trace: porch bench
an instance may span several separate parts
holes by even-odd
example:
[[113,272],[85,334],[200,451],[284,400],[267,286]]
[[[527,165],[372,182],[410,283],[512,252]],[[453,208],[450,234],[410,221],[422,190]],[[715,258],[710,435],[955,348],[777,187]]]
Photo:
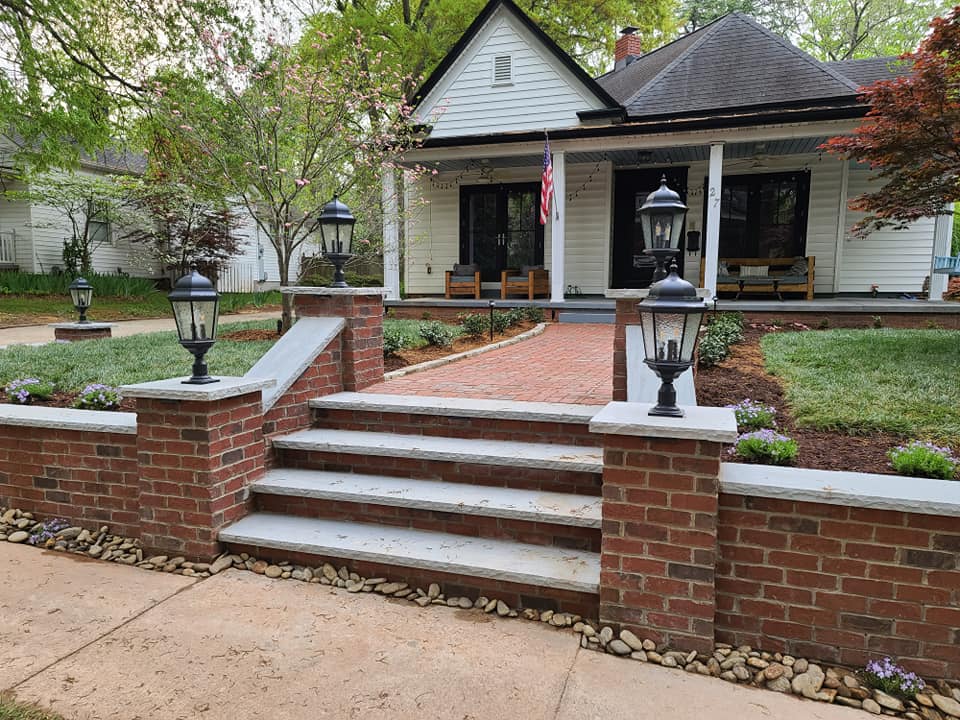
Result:
[[450,299],[456,296],[465,296],[480,300],[481,294],[481,272],[478,264],[455,264],[454,269],[445,271],[445,298]]
[[[813,300],[815,273],[815,256],[792,258],[720,258],[717,280],[717,292],[736,292],[736,300],[744,293],[776,294],[782,302],[782,292],[795,292],[804,293],[807,300]],[[701,285],[703,285],[705,270],[705,261],[701,260]],[[756,268],[745,272],[743,268]]]
[[501,272],[501,299],[505,299],[510,295],[524,295],[531,301],[538,295],[550,295],[551,290],[550,286],[549,271],[539,266],[524,266],[521,270],[508,269]]

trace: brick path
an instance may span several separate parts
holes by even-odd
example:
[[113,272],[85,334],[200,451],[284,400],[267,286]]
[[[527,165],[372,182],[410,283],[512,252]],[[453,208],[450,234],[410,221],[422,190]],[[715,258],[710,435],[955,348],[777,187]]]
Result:
[[504,348],[372,386],[366,392],[521,400],[603,405],[611,400],[614,326],[587,324],[550,324],[541,335]]

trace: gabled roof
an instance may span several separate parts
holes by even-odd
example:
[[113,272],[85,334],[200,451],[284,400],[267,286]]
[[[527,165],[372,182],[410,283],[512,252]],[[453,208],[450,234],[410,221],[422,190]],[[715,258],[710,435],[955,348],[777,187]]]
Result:
[[682,38],[640,58],[622,70],[602,76],[598,81],[622,102],[630,119],[669,116],[677,117],[719,110],[765,106],[786,106],[855,96],[859,85],[828,64],[820,62],[741,13],[732,13]]
[[480,13],[423,84],[413,94],[411,103],[415,108],[440,81],[481,30],[497,9],[503,8],[514,15],[537,39],[545,48],[550,53],[566,67],[601,103],[610,108],[617,108],[620,104],[569,55],[561,48],[511,0],[490,0]]
[[826,64],[860,86],[869,85],[879,80],[889,80],[908,75],[912,72],[912,63],[894,56],[863,59],[858,59],[830,62]]

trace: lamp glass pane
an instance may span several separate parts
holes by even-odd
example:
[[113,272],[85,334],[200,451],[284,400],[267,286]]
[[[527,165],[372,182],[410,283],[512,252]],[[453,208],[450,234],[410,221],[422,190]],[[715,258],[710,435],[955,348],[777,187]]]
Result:
[[337,252],[334,245],[336,238],[336,223],[328,222],[321,222],[319,226],[321,237],[321,249],[324,254]]
[[649,360],[656,360],[656,339],[654,325],[654,313],[651,311],[641,311],[641,326],[644,348],[645,358]]
[[645,248],[649,249],[654,247],[653,242],[653,238],[651,228],[651,217],[649,213],[645,212],[639,212],[642,234],[642,238]]
[[671,228],[670,241],[670,247],[675,248],[679,248],[685,212],[677,210],[674,216]]
[[652,229],[654,241],[651,247],[658,248],[669,248],[673,234],[673,213],[668,211],[661,211],[653,214],[651,220],[653,228]]
[[689,363],[692,359],[698,336],[700,324],[702,319],[703,312],[695,312],[686,315],[686,326],[681,351],[681,360]]
[[175,319],[178,335],[181,341],[187,340],[188,341],[195,339],[193,333],[192,326],[193,328],[192,302],[188,301],[176,301],[171,303]]
[[657,313],[655,317],[656,341],[656,359],[671,362],[679,362],[684,328],[684,315],[677,313]]
[[218,303],[215,299],[208,301],[196,301],[192,303],[197,335],[195,339],[200,340],[215,340],[217,325]]
[[93,292],[92,288],[78,288],[69,290],[75,307],[90,307],[92,299]]
[[353,222],[344,224],[340,228],[341,252],[348,253],[352,253],[352,239],[354,227]]

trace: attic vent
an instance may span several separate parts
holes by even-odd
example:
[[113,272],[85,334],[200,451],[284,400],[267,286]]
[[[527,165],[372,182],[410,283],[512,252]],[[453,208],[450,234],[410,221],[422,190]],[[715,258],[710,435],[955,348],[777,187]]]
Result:
[[492,84],[497,85],[512,84],[512,55],[496,55],[493,60],[493,71]]

